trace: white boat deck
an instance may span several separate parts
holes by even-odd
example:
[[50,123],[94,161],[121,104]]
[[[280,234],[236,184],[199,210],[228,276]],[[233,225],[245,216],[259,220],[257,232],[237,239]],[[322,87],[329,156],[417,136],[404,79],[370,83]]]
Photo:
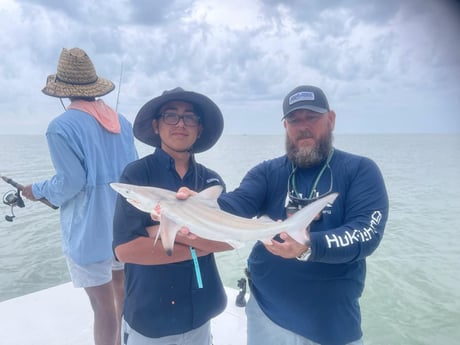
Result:
[[[0,303],[0,323],[2,330],[2,343],[16,345],[93,345],[93,334],[92,327],[93,317],[88,298],[83,289],[75,289],[70,282],[47,289],[5,301]],[[226,310],[216,318],[212,320],[212,330],[214,345],[237,345],[246,344],[246,319],[244,309],[235,305],[235,299],[238,293],[236,289],[226,288],[228,303]]]

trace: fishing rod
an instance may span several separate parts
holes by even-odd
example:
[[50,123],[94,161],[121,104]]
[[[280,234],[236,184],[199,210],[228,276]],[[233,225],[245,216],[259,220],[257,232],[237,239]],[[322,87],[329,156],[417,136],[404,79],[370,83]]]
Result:
[[119,98],[120,96],[121,87],[123,72],[123,60],[122,60],[120,69],[120,73],[119,84],[117,93],[116,104],[115,110],[118,111]]
[[[12,222],[15,217],[13,209],[16,206],[22,208],[25,206],[24,201],[19,193],[24,190],[24,186],[9,178],[5,176],[0,177],[7,183],[11,185],[17,189],[17,191],[12,190],[6,193],[3,197],[3,203],[11,207],[11,215],[6,215],[5,218],[7,221]],[[45,198],[42,198],[37,200],[53,209],[58,209],[58,207],[52,204]]]

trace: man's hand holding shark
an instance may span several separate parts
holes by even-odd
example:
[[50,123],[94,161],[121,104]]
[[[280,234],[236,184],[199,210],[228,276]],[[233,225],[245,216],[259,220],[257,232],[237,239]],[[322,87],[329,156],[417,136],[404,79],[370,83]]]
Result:
[[[309,245],[304,244],[300,243],[293,238],[287,233],[283,231],[278,235],[283,242],[273,239],[262,241],[267,249],[269,251],[273,254],[288,259],[297,257],[301,254],[308,250]],[[186,187],[181,187],[178,191],[176,195],[177,199],[181,200],[185,200],[191,196],[198,194]],[[178,233],[179,237],[183,238],[184,236],[190,240],[194,240],[200,237],[190,232],[190,230],[186,227],[182,227]],[[307,237],[308,235],[308,226],[305,230]]]

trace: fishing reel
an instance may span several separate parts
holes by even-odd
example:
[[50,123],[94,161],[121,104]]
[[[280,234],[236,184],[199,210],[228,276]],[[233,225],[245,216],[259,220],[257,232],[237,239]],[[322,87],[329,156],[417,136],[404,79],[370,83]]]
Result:
[[14,207],[18,207],[21,208],[25,207],[24,201],[21,196],[20,194],[20,190],[18,188],[17,191],[13,190],[11,190],[5,193],[3,197],[3,203],[11,207],[11,215],[7,215],[5,216],[5,220],[9,222],[12,222],[15,217],[14,212]]

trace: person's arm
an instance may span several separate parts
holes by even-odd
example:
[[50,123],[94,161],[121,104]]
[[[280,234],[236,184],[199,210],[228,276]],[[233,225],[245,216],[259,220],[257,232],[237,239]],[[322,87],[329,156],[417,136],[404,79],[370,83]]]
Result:
[[73,197],[83,188],[86,183],[86,172],[84,168],[84,157],[80,157],[76,149],[74,149],[66,138],[59,134],[53,133],[48,133],[47,138],[50,154],[56,174],[50,179],[32,184],[30,189],[27,188],[25,196],[31,200],[45,198],[54,205],[59,206]]
[[200,250],[204,253],[210,254],[208,253],[220,252],[224,251],[233,250],[232,246],[225,242],[211,240],[199,237],[194,234],[189,232],[188,228],[184,227],[176,234],[175,244],[180,244],[190,246]]
[[[382,175],[374,162],[364,157],[360,163],[356,173],[352,180],[346,192],[339,196],[332,206],[332,213],[342,213],[342,224],[325,231],[310,231],[311,253],[308,261],[327,263],[345,263],[362,259],[372,254],[379,245],[383,235],[389,209],[388,198]],[[280,236],[286,241],[282,243],[275,241],[266,247],[271,253],[287,258],[294,258],[309,248],[298,244],[285,233]]]
[[364,259],[375,251],[382,239],[389,212],[389,200],[382,175],[376,164],[371,159],[361,158],[356,173],[351,181],[347,191],[343,194],[340,206],[343,210],[343,223],[327,231],[310,233],[312,248],[311,260],[328,263],[344,263]]
[[190,233],[178,232],[175,243],[172,256],[168,256],[164,250],[160,237],[155,244],[156,235],[159,225],[146,227],[148,237],[144,236],[136,238],[126,243],[116,246],[115,251],[116,256],[120,261],[124,262],[147,265],[164,264],[172,263],[191,259],[190,247],[195,248],[197,256],[204,256],[213,252],[217,252],[234,249],[226,243],[201,239]]
[[[131,241],[116,246],[114,251],[118,260],[122,262],[146,265],[153,265],[166,264],[183,261],[191,259],[190,249],[188,245],[175,244],[173,254],[168,256],[162,245],[161,240],[158,240],[154,246],[154,238],[148,237],[139,237]],[[205,254],[197,251],[197,255],[201,256]]]
[[158,222],[153,221],[148,214],[137,209],[128,203],[122,196],[118,196],[114,216],[113,227],[114,231],[113,248],[116,257],[119,261],[129,263],[145,265],[155,265],[172,263],[191,259],[190,250],[188,246],[178,244],[174,246],[173,255],[168,256],[163,247],[160,239],[155,243],[156,230],[158,227]]

